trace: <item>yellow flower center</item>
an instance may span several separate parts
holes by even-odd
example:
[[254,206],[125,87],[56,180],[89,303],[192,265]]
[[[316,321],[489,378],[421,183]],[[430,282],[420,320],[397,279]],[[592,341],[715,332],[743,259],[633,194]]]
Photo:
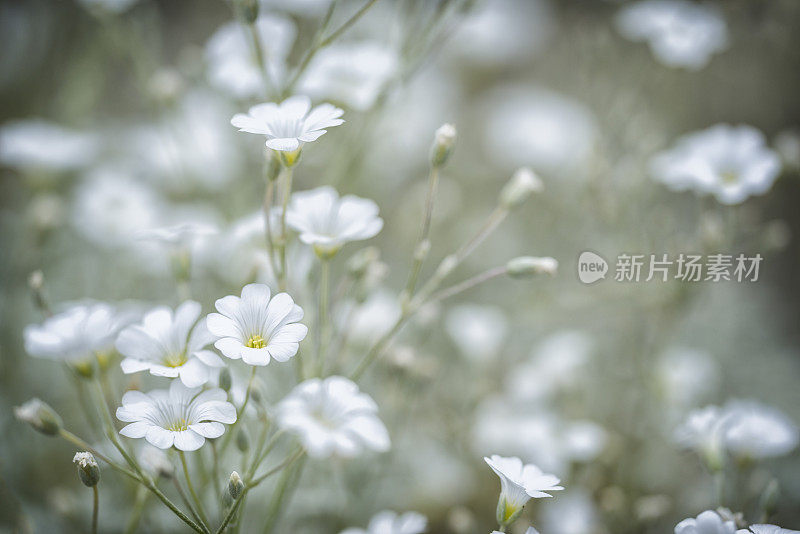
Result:
[[163,359],[163,363],[165,366],[174,368],[179,367],[183,365],[187,362],[187,358],[185,352],[183,353],[179,353],[169,354]]
[[250,337],[247,341],[246,346],[249,348],[253,348],[260,349],[265,348],[267,344],[261,335],[256,334]]
[[188,422],[183,418],[178,421],[172,423],[166,427],[166,429],[175,432],[184,431],[188,430]]
[[726,184],[735,184],[738,180],[738,174],[732,171],[726,171],[721,173],[722,182]]

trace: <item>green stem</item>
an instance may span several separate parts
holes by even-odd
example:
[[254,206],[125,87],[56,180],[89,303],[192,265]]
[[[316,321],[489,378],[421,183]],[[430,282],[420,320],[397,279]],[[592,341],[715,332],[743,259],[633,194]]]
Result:
[[385,349],[388,344],[401,328],[407,319],[413,315],[413,311],[407,314],[402,314],[400,318],[396,321],[392,328],[377,341],[359,363],[355,370],[351,374],[351,380],[358,381],[369,366]]
[[[282,474],[281,479],[278,481],[275,493],[270,504],[264,526],[264,533],[268,534],[272,532],[284,507],[283,505],[284,501],[293,490],[290,490],[290,484],[297,482],[302,464],[289,469],[285,469]],[[294,460],[298,459],[305,453],[301,448],[293,457],[289,459],[281,469],[291,464]],[[262,481],[267,476],[277,472],[277,467],[258,479],[254,480],[253,487]]]
[[327,347],[329,323],[329,303],[330,281],[330,260],[325,258],[320,258],[319,305],[318,315],[319,317],[318,338],[318,376],[322,377],[324,372],[326,352]]
[[208,524],[208,521],[203,510],[202,502],[196,492],[192,483],[187,463],[185,457],[184,451],[178,450],[179,453],[187,486],[196,508],[197,508],[197,512],[203,524]]
[[498,206],[490,215],[476,234],[456,252],[457,263],[460,263],[468,256],[504,221],[508,214],[508,209]]
[[426,199],[424,216],[419,235],[414,250],[414,261],[410,272],[405,291],[408,298],[412,297],[415,290],[418,277],[423,263],[427,255],[426,244],[429,235],[433,209],[439,180],[439,166],[432,166],[429,175],[429,185]]
[[368,0],[357,12],[337,29],[321,42],[319,48],[323,48],[329,45],[345,32],[375,4],[377,0]]
[[93,491],[93,503],[92,526],[91,534],[97,534],[98,530],[99,503],[99,492],[97,484],[92,487]]
[[447,299],[460,293],[501,275],[505,274],[507,270],[505,266],[501,266],[490,269],[459,283],[434,293],[426,302],[435,302]]
[[221,493],[220,484],[221,481],[219,473],[219,457],[216,445],[216,440],[210,440],[210,442],[213,458],[212,471],[213,485],[217,502],[220,502],[222,497]]
[[262,41],[255,23],[255,20],[254,22],[247,24],[254,50],[254,57],[258,67],[261,72],[265,88],[265,92],[267,96],[273,91],[273,85],[266,60],[263,51]]
[[237,418],[235,422],[228,427],[227,433],[223,443],[220,449],[220,454],[224,454],[233,438],[235,431],[248,404],[251,396],[252,387],[255,379],[257,367],[252,365],[251,373],[245,393],[244,401],[237,411]]
[[279,249],[280,264],[279,283],[279,287],[280,291],[285,291],[287,287],[287,281],[288,275],[286,257],[286,250],[288,239],[288,234],[286,224],[286,214],[291,194],[293,175],[293,171],[291,167],[286,167],[284,174],[283,194],[281,216],[281,241]]
[[[278,270],[278,266],[275,260],[275,245],[272,238],[273,234],[271,222],[271,213],[274,195],[275,181],[268,177],[267,180],[263,205],[265,224],[265,228],[267,247],[269,260],[273,273],[277,278]],[[269,161],[266,165],[269,166]]]
[[189,510],[194,520],[198,522],[202,528],[204,533],[208,533],[209,531],[208,527],[203,523],[196,509],[186,495],[177,478],[173,477],[173,483],[176,490],[183,503]]

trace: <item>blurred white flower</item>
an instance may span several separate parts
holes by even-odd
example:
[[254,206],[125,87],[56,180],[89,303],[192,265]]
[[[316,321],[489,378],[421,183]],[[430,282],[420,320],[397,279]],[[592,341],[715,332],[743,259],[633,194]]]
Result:
[[304,243],[312,246],[317,254],[328,255],[335,254],[346,242],[368,239],[378,234],[383,226],[383,220],[378,216],[379,206],[371,200],[349,195],[340,198],[336,190],[329,186],[324,186],[312,190],[293,193],[286,216],[287,224],[300,234],[299,239]]
[[698,515],[696,518],[689,518],[682,521],[675,527],[674,534],[734,534],[736,530],[735,525],[733,521],[725,521],[714,511],[707,510]]
[[241,297],[230,295],[219,299],[214,303],[219,313],[208,314],[206,321],[208,329],[217,339],[214,346],[227,357],[233,359],[241,359],[248,365],[266,366],[272,358],[279,362],[286,362],[298,352],[299,344],[306,336],[308,328],[299,322],[303,317],[303,311],[287,293],[280,293],[271,298],[270,288],[264,284],[248,284],[242,289]]
[[127,10],[140,0],[78,0],[82,5],[88,9],[100,9],[112,13],[118,14]]
[[750,525],[749,529],[741,529],[736,532],[736,534],[800,534],[800,531],[796,530],[785,529],[774,525],[760,524]]
[[118,313],[111,305],[103,303],[74,304],[62,312],[48,318],[40,325],[29,325],[24,330],[25,349],[31,356],[64,361],[71,364],[82,365],[90,364],[96,356],[107,353],[114,348],[114,341],[121,328],[125,326],[131,319],[130,315]]
[[725,432],[725,444],[729,451],[736,456],[753,459],[760,459],[786,455],[796,448],[800,439],[800,432],[796,424],[781,411],[754,401],[735,400],[727,402],[723,409],[726,417]]
[[317,458],[335,456],[346,457],[355,457],[365,449],[383,452],[388,450],[390,446],[388,431],[377,415],[378,407],[370,396],[359,391],[358,386],[349,379],[339,376],[334,376],[323,379],[314,378],[300,383],[277,405],[277,420],[279,427],[298,435],[309,456]]
[[140,239],[151,240],[177,247],[190,247],[198,240],[217,234],[220,230],[215,226],[208,223],[197,221],[189,221],[172,225],[153,228],[141,231],[138,235]]
[[94,159],[98,151],[98,140],[94,135],[73,130],[39,119],[30,119],[2,124],[0,128],[0,164],[23,169],[54,171],[71,171],[85,166]]
[[626,38],[636,41],[647,41],[655,57],[663,64],[670,67],[681,67],[691,70],[699,70],[706,66],[714,53],[723,51],[728,45],[728,35],[726,23],[717,9],[708,3],[699,3],[686,0],[647,0],[628,4],[619,11],[616,20],[618,31]]
[[[239,22],[230,22],[219,28],[209,40],[206,46],[206,57],[208,64],[208,77],[211,84],[241,99],[263,96],[267,92],[261,69],[256,61],[252,40],[247,27]],[[260,15],[255,25],[263,47],[262,52],[267,64],[268,72],[273,83],[281,82],[285,75],[285,61],[294,43],[297,31],[294,24],[287,18],[271,14]]]
[[781,171],[781,162],[779,156],[766,146],[765,139],[760,131],[750,126],[742,125],[736,127],[725,124],[719,124],[710,128],[681,137],[672,148],[656,155],[650,162],[651,175],[670,189],[677,191],[692,190],[699,194],[713,194],[721,204],[740,204],[750,196],[763,194],[769,190]]
[[446,331],[461,352],[466,356],[475,360],[484,360],[496,356],[506,337],[508,330],[508,322],[502,310],[496,307],[470,304],[452,307],[447,313],[445,323]]
[[712,468],[717,469],[721,467],[724,444],[724,435],[725,413],[716,406],[707,406],[707,407],[690,412],[684,421],[675,429],[674,438],[677,444],[683,447],[694,450],[699,453]]
[[523,464],[518,457],[502,457],[498,455],[483,458],[491,469],[497,474],[501,481],[501,492],[497,511],[498,521],[504,524],[517,515],[531,498],[553,497],[548,492],[563,490],[563,487],[559,486],[559,479],[553,475],[544,473],[536,466],[532,464]]
[[355,528],[349,528],[344,530],[339,534],[422,534],[427,529],[427,519],[422,515],[415,512],[407,512],[402,514],[398,514],[392,511],[385,510],[380,512],[373,516],[368,525],[367,529]]
[[144,438],[153,445],[161,449],[166,449],[173,446],[178,450],[191,451],[199,449],[204,443],[206,438],[219,438],[225,431],[224,424],[232,424],[237,420],[236,408],[226,400],[228,395],[221,389],[212,389],[203,391],[199,388],[188,388],[179,380],[172,380],[169,389],[155,390],[145,393],[138,391],[127,391],[122,398],[122,406],[116,409],[116,417],[121,421],[129,423],[120,430],[121,435],[133,438]]
[[719,380],[719,370],[716,363],[709,354],[703,351],[682,347],[675,347],[665,352],[659,360],[656,366],[656,379],[660,390],[669,405],[679,410],[686,409],[704,397],[713,394],[716,390]]
[[95,244],[105,247],[118,247],[132,245],[141,229],[157,226],[161,216],[162,202],[157,193],[141,181],[134,179],[114,170],[104,168],[94,172],[78,186],[73,208],[72,220],[78,231]]
[[326,99],[342,103],[356,110],[363,111],[372,107],[381,91],[398,69],[398,58],[395,51],[379,43],[371,41],[334,44],[321,50],[314,58],[300,82],[298,92],[308,95],[315,99]]
[[586,164],[594,149],[597,128],[591,111],[582,104],[552,91],[528,86],[513,85],[496,88],[485,98],[486,126],[484,132],[484,144],[495,161],[507,168],[530,167],[541,173],[559,176],[579,170]]
[[590,421],[575,421],[565,424],[567,425],[563,432],[563,440],[567,455],[571,460],[581,462],[588,462],[594,460],[602,451],[606,444],[608,436],[606,430],[601,426]]
[[225,365],[218,355],[209,350],[203,350],[213,339],[203,322],[197,323],[202,309],[199,303],[190,300],[183,303],[174,311],[166,307],[158,307],[145,314],[142,322],[123,329],[116,341],[116,348],[125,357],[120,364],[125,375],[147,370],[151,375],[172,378],[178,377],[188,387],[197,387],[208,382],[210,375],[210,367],[221,367]]
[[143,469],[154,477],[164,477],[169,478],[173,476],[175,470],[167,455],[163,450],[153,446],[146,442],[141,448],[138,455],[138,459]]
[[273,103],[258,104],[250,108],[247,114],[235,114],[230,123],[241,131],[266,136],[266,146],[271,149],[283,152],[294,152],[300,149],[304,143],[314,141],[327,132],[326,128],[340,125],[345,122],[341,117],[343,110],[327,103],[311,108],[311,100],[306,96],[297,95],[288,98],[279,104]]
[[599,516],[598,512],[590,497],[583,490],[567,492],[549,506],[542,510],[541,526],[547,534],[584,534],[597,531]]
[[[351,341],[365,345],[371,344],[390,329],[400,316],[401,310],[397,295],[385,288],[381,288],[371,293],[363,304],[345,303],[352,308],[348,331]],[[347,316],[347,308],[340,316],[344,320]]]

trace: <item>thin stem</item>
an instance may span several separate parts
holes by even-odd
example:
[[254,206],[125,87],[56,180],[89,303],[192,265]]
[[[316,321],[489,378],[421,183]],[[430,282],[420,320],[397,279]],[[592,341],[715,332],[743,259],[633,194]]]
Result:
[[277,264],[275,260],[275,247],[272,236],[274,235],[271,226],[271,213],[274,195],[275,181],[268,177],[267,180],[263,205],[266,238],[269,260],[273,273],[277,275],[278,271]]
[[224,454],[233,438],[234,432],[247,406],[251,396],[252,387],[255,379],[257,367],[253,366],[245,393],[244,401],[237,411],[237,419],[233,424],[229,426],[225,439],[221,447],[220,454]]
[[259,455],[255,457],[254,462],[247,474],[247,479],[250,480],[254,475],[255,471],[261,463],[269,454],[273,449],[277,443],[278,439],[283,435],[284,431],[280,430],[273,435],[266,447]]
[[279,287],[281,291],[285,291],[287,287],[287,279],[288,275],[286,257],[286,248],[288,240],[288,234],[286,224],[286,214],[292,189],[293,171],[291,167],[286,167],[284,174],[283,194],[281,216],[281,241],[279,250],[280,262]]
[[173,477],[173,482],[176,490],[179,496],[184,504],[189,510],[195,520],[200,524],[202,528],[202,532],[206,533],[209,532],[208,526],[204,525],[195,507],[194,507],[181,486],[177,478]]
[[374,5],[377,0],[368,0],[355,14],[320,43],[320,48],[323,48],[329,45],[333,42],[342,34],[346,31]]
[[501,266],[490,269],[459,283],[434,293],[428,300],[428,302],[434,302],[444,300],[492,279],[504,274],[508,271],[505,266]]
[[[284,500],[293,492],[293,488],[296,488],[296,484],[292,485],[299,478],[301,465],[284,470],[275,490],[275,493],[270,504],[264,524],[263,532],[267,534],[272,532],[284,507]],[[295,457],[300,458],[304,452],[301,448],[300,453],[296,453]],[[273,469],[268,475],[278,471]],[[287,467],[290,464],[286,463]]]
[[264,84],[266,95],[269,95],[273,89],[273,85],[264,53],[260,34],[254,20],[254,22],[247,24],[254,50],[254,55],[257,65],[261,72]]
[[423,263],[427,255],[428,239],[439,178],[439,167],[435,165],[431,167],[429,175],[429,185],[426,199],[424,217],[420,228],[420,232],[414,250],[414,260],[405,290],[407,297],[411,299],[415,290],[418,277]]
[[204,513],[202,503],[197,494],[192,483],[187,463],[185,457],[184,451],[178,450],[179,453],[187,486],[194,503],[197,509],[197,512],[203,524],[208,524],[208,521]]
[[212,468],[213,488],[214,486],[215,496],[218,502],[220,501],[222,496],[220,488],[219,463],[219,457],[217,448],[216,444],[216,440],[212,439],[213,440],[209,440],[212,452],[213,459]]
[[320,258],[320,265],[319,300],[319,308],[318,312],[319,322],[317,344],[318,342],[318,353],[317,357],[318,365],[318,376],[323,376],[325,365],[325,355],[327,347],[329,323],[329,304],[330,282],[330,260],[325,258]]
[[407,314],[403,314],[395,323],[392,328],[379,339],[372,347],[351,374],[351,380],[358,381],[369,366],[378,356],[382,354],[388,344],[394,336],[401,328],[405,322],[414,313],[413,311]]
[[257,486],[266,479],[271,476],[292,464],[303,456],[306,451],[299,447],[290,457],[289,457],[277,465],[258,477],[252,480],[248,487],[253,488]]
[[312,46],[309,48],[288,84],[284,87],[283,96],[287,96],[292,90],[306,69],[317,52],[321,49],[320,44],[331,20],[338,0],[333,0],[330,4],[325,16],[314,38]]
[[73,444],[78,448],[91,452],[95,457],[100,459],[114,469],[134,480],[139,481],[138,475],[132,471],[118,464],[89,445],[86,441],[75,435],[65,429],[61,429],[59,435],[67,441]]
[[459,263],[467,257],[501,224],[508,214],[508,209],[498,206],[490,215],[476,234],[456,252],[456,257]]
[[98,530],[99,503],[99,494],[98,485],[96,484],[92,487],[93,491],[93,503],[92,526],[91,534],[97,534]]
[[134,506],[124,532],[124,534],[133,534],[137,530],[148,496],[147,489],[143,486],[139,486],[137,489]]

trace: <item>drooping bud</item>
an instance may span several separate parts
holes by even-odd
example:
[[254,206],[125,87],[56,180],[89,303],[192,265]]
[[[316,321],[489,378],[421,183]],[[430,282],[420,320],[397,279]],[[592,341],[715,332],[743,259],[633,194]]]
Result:
[[444,165],[451,153],[457,138],[457,130],[452,124],[446,123],[436,130],[434,142],[431,151],[431,162],[434,167],[438,167]]
[[517,170],[502,189],[499,196],[499,201],[500,205],[509,210],[517,207],[523,203],[534,193],[540,192],[545,188],[542,181],[530,168],[524,167]]
[[55,436],[60,432],[62,424],[60,416],[48,405],[39,399],[35,398],[14,409],[15,416],[21,421],[29,423],[34,429],[48,436]]
[[225,367],[220,371],[218,381],[218,385],[223,391],[229,392],[232,386],[232,376],[229,368]]
[[73,463],[77,464],[79,477],[84,485],[88,487],[92,487],[98,484],[100,477],[100,472],[99,467],[93,455],[89,452],[77,452],[73,458]]
[[250,446],[250,439],[248,434],[244,428],[239,428],[236,437],[236,444],[239,451],[244,452],[248,451]]
[[228,486],[228,492],[232,499],[237,500],[243,491],[245,486],[243,481],[240,476],[236,471],[233,471],[229,477]]
[[506,271],[508,275],[513,278],[522,278],[545,274],[552,276],[556,274],[558,266],[558,261],[551,257],[540,257],[522,256],[510,260],[506,265]]

